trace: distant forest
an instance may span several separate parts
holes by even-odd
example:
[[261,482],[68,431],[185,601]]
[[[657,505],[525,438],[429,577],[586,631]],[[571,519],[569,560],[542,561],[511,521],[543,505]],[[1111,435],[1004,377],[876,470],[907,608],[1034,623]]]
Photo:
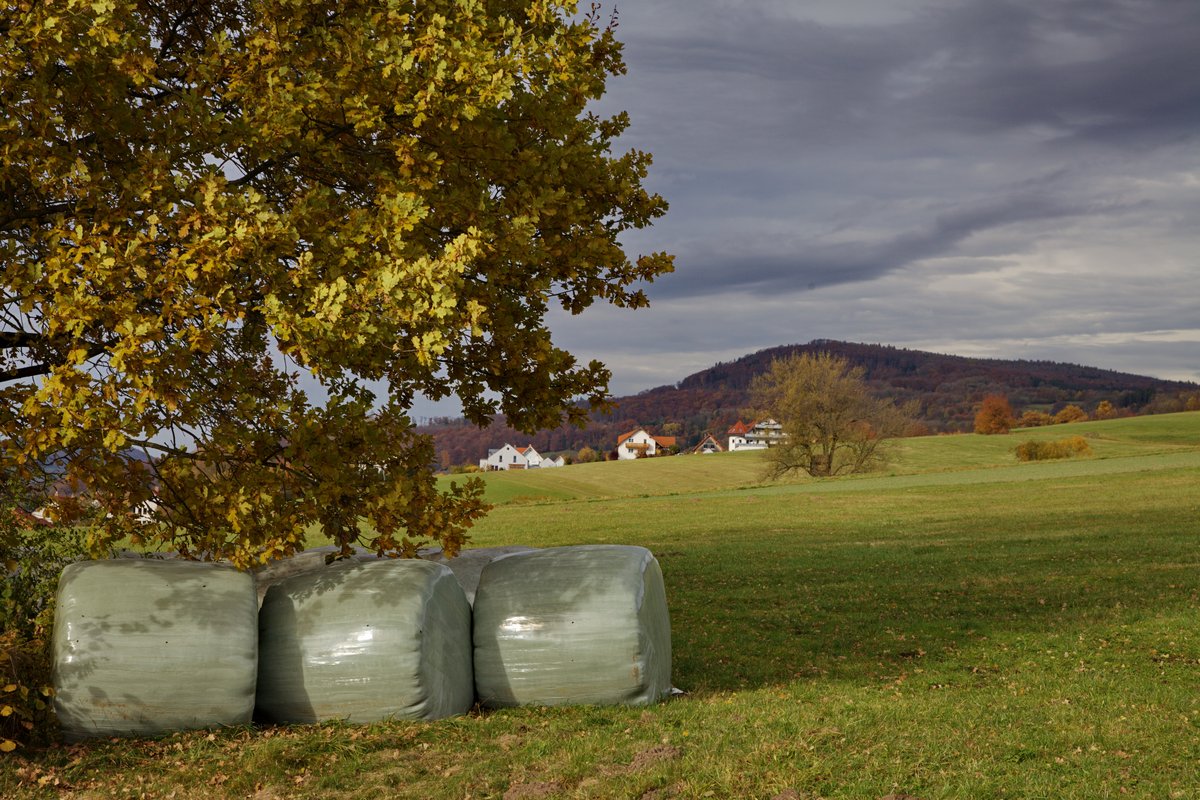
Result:
[[915,399],[921,404],[916,434],[972,431],[974,416],[984,396],[994,394],[1005,395],[1018,415],[1029,409],[1054,414],[1070,403],[1090,412],[1102,401],[1107,401],[1124,414],[1162,413],[1200,407],[1200,384],[1169,381],[1065,363],[971,358],[876,345],[817,340],[803,345],[788,345],[762,350],[730,362],[722,362],[673,384],[615,399],[616,409],[612,414],[593,413],[585,430],[566,425],[529,434],[513,430],[499,416],[489,428],[479,429],[461,420],[439,420],[420,429],[434,436],[441,468],[476,463],[491,449],[509,443],[534,446],[540,453],[572,454],[588,446],[602,456],[615,447],[617,436],[643,426],[655,434],[678,435],[681,451],[694,446],[710,431],[724,444],[724,433],[750,406],[749,386],[754,377],[767,369],[773,359],[796,353],[830,352],[864,368],[867,381],[875,393],[903,402]]

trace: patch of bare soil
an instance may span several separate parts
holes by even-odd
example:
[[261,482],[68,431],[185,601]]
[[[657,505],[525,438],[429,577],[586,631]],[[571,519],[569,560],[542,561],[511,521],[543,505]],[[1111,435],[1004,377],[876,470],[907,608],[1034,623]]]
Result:
[[619,769],[624,772],[631,773],[639,772],[662,762],[677,759],[683,752],[677,747],[669,745],[657,745],[635,755],[630,764]]
[[503,794],[503,800],[535,800],[539,798],[547,798],[561,796],[565,788],[558,782],[551,781],[549,782],[535,782],[514,784]]

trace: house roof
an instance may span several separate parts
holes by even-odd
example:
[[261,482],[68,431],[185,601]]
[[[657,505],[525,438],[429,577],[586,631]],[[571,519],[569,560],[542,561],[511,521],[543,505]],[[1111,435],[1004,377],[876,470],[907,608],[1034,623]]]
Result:
[[747,425],[740,420],[739,420],[732,426],[731,426],[727,432],[728,435],[743,435],[750,431],[750,426]]
[[714,436],[712,433],[707,433],[692,450],[692,452],[698,452],[703,448],[706,443],[711,442],[718,450],[723,452],[725,448],[720,443]]
[[617,445],[618,447],[627,440],[639,432],[644,432],[645,428],[639,428],[622,434],[617,437]]
[[671,447],[675,446],[677,437],[673,436],[651,436],[660,447]]

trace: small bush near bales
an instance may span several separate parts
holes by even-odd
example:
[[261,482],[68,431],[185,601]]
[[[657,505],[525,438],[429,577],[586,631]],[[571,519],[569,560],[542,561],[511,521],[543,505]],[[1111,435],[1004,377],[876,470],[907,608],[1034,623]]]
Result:
[[85,532],[78,528],[42,524],[22,509],[25,494],[16,483],[0,485],[0,757],[23,746],[45,743],[54,735],[55,727],[51,706],[49,634],[52,625],[54,600],[59,572],[67,564],[87,555]]
[[1018,446],[1015,451],[1018,459],[1023,462],[1059,459],[1090,455],[1092,451],[1086,440],[1081,436],[1073,436],[1061,440],[1053,441],[1028,441]]

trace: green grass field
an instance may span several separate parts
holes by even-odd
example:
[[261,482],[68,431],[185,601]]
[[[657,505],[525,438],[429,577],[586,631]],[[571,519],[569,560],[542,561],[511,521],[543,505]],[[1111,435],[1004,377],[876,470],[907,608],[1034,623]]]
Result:
[[[615,542],[645,545],[656,553],[664,570],[672,616],[675,684],[688,694],[652,708],[531,708],[486,712],[434,723],[256,729],[181,734],[150,742],[102,742],[0,759],[0,796],[153,797],[292,797],[877,798],[900,793],[922,798],[1200,798],[1200,412],[1019,431],[1006,436],[930,437],[899,442],[893,463],[871,476],[765,485],[754,453],[682,457],[487,476],[495,511],[473,532],[475,545]],[[1020,441],[1086,435],[1095,455],[1067,461],[1018,464],[1011,451]]]

